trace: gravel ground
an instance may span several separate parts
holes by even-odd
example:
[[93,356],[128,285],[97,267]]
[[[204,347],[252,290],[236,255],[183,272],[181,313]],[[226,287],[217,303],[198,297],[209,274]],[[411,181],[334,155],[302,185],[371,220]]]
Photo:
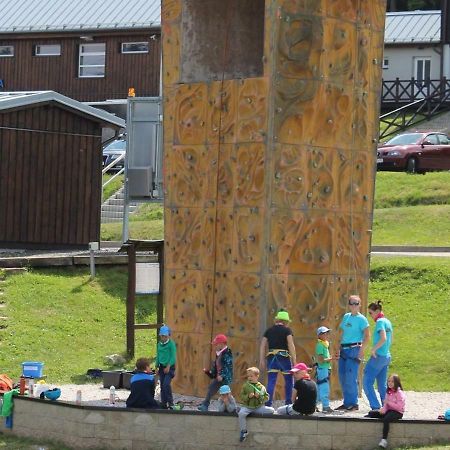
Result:
[[[407,400],[404,418],[409,419],[436,420],[438,415],[443,414],[450,406],[450,392],[420,392],[406,391]],[[69,384],[67,385],[56,386],[61,388],[62,394],[59,401],[74,403],[76,398],[76,391],[82,390],[82,404],[94,406],[113,406],[109,404],[109,389],[104,389],[101,384],[91,384],[79,385]],[[195,410],[202,400],[201,398],[174,394],[174,402],[182,401],[185,405],[185,409],[190,410]],[[363,417],[370,409],[367,399],[363,396],[360,400],[360,411],[345,413],[345,417]],[[116,394],[117,400],[114,407],[125,407],[125,403],[130,391],[123,389],[117,389]],[[342,403],[339,399],[331,402],[331,407],[336,408]],[[216,405],[214,400],[209,408],[213,411],[216,410]],[[276,401],[274,406],[282,406],[282,401]],[[159,399],[159,388],[157,387],[156,392]],[[339,411],[332,414],[339,415]],[[316,415],[323,415],[321,412]]]

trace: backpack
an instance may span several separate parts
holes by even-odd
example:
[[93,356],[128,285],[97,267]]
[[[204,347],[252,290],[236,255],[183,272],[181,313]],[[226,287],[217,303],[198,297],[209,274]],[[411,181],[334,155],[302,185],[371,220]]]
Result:
[[13,382],[10,377],[5,374],[0,374],[0,393],[11,391],[13,387]]
[[449,421],[450,421],[450,409],[449,409],[445,412],[444,416],[444,420]]

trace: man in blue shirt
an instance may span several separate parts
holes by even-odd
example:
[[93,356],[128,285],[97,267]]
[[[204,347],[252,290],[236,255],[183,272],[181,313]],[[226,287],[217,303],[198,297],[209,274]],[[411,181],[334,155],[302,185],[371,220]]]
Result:
[[[385,317],[382,311],[382,306],[380,300],[376,303],[371,303],[368,308],[368,311],[375,323],[375,328],[373,338],[373,346],[371,352],[371,356],[365,367],[363,378],[363,385],[364,391],[369,401],[370,406],[372,410],[379,410],[383,403],[386,394],[387,386],[387,376],[389,365],[391,360],[390,347],[392,343],[393,333],[392,323]],[[375,379],[377,382],[377,386],[381,402],[379,401],[375,392],[374,385]]]
[[339,328],[341,332],[341,340],[338,369],[340,382],[343,395],[343,404],[337,408],[338,410],[353,411],[359,409],[358,402],[358,379],[359,367],[364,355],[364,349],[370,339],[369,324],[366,317],[360,313],[361,303],[360,297],[352,294],[349,298],[349,303],[350,312],[345,314]]

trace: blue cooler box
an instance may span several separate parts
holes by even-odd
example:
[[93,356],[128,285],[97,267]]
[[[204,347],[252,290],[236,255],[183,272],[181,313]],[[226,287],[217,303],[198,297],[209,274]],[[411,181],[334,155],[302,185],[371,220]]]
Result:
[[41,378],[42,376],[44,363],[40,362],[35,362],[30,361],[26,362],[22,362],[22,376],[36,378]]

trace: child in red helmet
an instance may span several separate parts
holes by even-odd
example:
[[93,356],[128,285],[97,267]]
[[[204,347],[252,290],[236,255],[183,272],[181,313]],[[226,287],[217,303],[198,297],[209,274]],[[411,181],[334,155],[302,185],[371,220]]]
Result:
[[219,334],[213,339],[212,344],[214,345],[216,353],[216,357],[210,370],[206,369],[203,369],[204,373],[212,379],[207,392],[206,398],[198,408],[201,411],[208,411],[212,396],[218,392],[221,386],[231,384],[233,376],[233,359],[231,350],[227,347],[227,337],[223,334]]

